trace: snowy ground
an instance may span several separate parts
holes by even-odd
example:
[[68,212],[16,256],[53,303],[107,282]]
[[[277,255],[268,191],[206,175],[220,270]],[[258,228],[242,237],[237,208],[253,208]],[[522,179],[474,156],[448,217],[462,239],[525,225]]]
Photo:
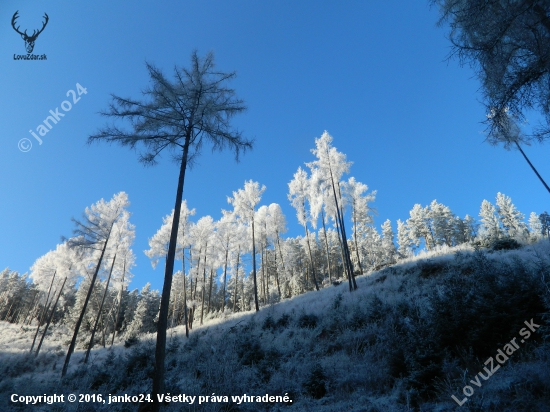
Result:
[[[302,295],[263,308],[259,313],[247,312],[207,318],[203,326],[196,325],[187,340],[183,326],[169,330],[166,365],[167,391],[204,396],[215,394],[228,397],[229,401],[188,406],[169,404],[165,410],[246,411],[270,410],[323,411],[444,411],[459,408],[450,395],[463,399],[462,389],[483,365],[485,360],[515,336],[516,326],[532,316],[541,320],[548,309],[549,242],[543,242],[518,250],[480,253],[467,246],[452,250],[444,248],[409,259],[389,268],[357,278],[358,290],[350,294],[347,282]],[[7,399],[13,393],[28,395],[60,393],[133,394],[151,392],[150,380],[155,338],[153,334],[141,336],[139,344],[125,349],[123,339],[118,339],[113,348],[94,348],[88,367],[82,365],[83,351],[78,349],[73,356],[67,379],[60,381],[60,372],[70,334],[63,327],[52,327],[38,358],[28,353],[36,329],[2,322],[0,326],[0,393]],[[550,355],[547,342],[548,328],[544,326],[530,344],[521,349],[495,376],[483,383],[460,409],[466,411],[546,411],[550,402]],[[25,406],[9,403],[9,410],[58,411],[107,410],[137,410],[137,404],[102,405],[66,404]],[[231,403],[231,395],[288,395],[294,403]],[[448,345],[446,338],[454,334],[453,343]]]

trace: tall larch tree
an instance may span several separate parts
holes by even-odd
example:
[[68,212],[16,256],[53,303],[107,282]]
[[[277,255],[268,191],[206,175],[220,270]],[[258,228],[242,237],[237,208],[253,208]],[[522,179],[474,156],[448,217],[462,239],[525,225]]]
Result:
[[146,165],[154,165],[163,151],[171,151],[175,160],[179,163],[179,174],[175,198],[174,215],[166,261],[165,272],[158,326],[152,394],[153,399],[152,410],[157,411],[161,408],[156,395],[164,393],[166,337],[170,296],[176,251],[178,231],[186,168],[191,166],[205,144],[210,144],[213,150],[221,150],[228,148],[233,151],[237,161],[241,152],[252,148],[252,141],[243,138],[240,132],[231,126],[231,118],[247,109],[244,102],[236,96],[235,91],[227,86],[228,82],[236,76],[235,72],[225,73],[215,69],[213,53],[209,53],[204,58],[200,58],[196,50],[192,52],[191,59],[191,68],[174,67],[174,81],[169,81],[159,69],[150,64],[146,64],[151,81],[151,86],[143,91],[144,100],[140,100],[112,95],[112,102],[107,111],[101,112],[105,116],[114,119],[127,120],[131,125],[130,131],[114,125],[103,128],[89,137],[88,142],[104,141],[110,143],[117,143],[132,149],[143,148],[138,159]]

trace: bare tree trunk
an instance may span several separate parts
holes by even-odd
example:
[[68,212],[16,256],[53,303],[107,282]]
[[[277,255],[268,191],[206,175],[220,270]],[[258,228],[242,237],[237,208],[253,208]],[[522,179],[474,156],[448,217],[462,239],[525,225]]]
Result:
[[106,296],[108,292],[108,288],[114,267],[116,259],[116,251],[115,253],[109,273],[108,278],[106,282],[105,289],[99,308],[97,316],[92,331],[90,340],[87,351],[85,356],[84,363],[88,362],[90,352],[94,344],[94,339],[97,328],[101,315]]
[[182,157],[174,210],[174,214],[168,251],[166,261],[165,274],[157,327],[157,339],[155,353],[155,364],[152,389],[153,407],[153,412],[158,412],[160,408],[157,395],[164,393],[165,358],[168,310],[170,298],[175,256],[181,208],[185,174],[187,163],[189,146],[191,138],[192,130],[189,130],[186,135]]
[[279,300],[283,299],[282,298],[279,280],[278,272],[278,268],[276,258],[277,260],[277,254],[275,249],[274,252],[274,256],[275,276],[277,288],[278,290]]
[[329,282],[332,282],[331,272],[330,261],[329,249],[328,240],[325,223],[325,218],[323,210],[321,210],[322,218],[322,222],[324,234],[326,251],[327,266],[328,270],[329,278]]
[[49,298],[54,281],[56,274],[57,271],[55,270],[50,284],[44,305],[44,308],[39,317],[38,323],[36,331],[30,350],[30,352],[32,352],[37,336],[39,332],[39,329],[43,321],[43,319],[45,315],[45,311],[48,304]]
[[[269,296],[269,264],[267,250],[267,226],[266,228],[266,236],[264,246],[264,251],[265,263],[266,269],[265,267],[266,283],[266,289],[267,303],[269,304],[270,299]],[[263,261],[262,260],[262,265],[264,265]]]
[[37,301],[38,300],[39,292],[37,289],[32,301],[24,318],[21,326],[19,331],[23,331],[23,327],[26,323],[29,316],[29,315],[34,308]]
[[126,259],[124,262],[122,278],[120,292],[119,292],[117,308],[117,313],[113,328],[113,333],[111,342],[110,346],[112,347],[115,337],[117,326],[119,321],[121,304],[124,285],[125,269]]
[[225,309],[226,295],[226,283],[227,267],[228,259],[229,243],[228,241],[226,245],[225,258],[224,269],[223,284],[222,305],[222,312],[223,314]]
[[[256,254],[255,241],[254,224],[254,220],[252,220],[252,246],[253,252],[252,250],[253,264],[253,273],[254,291],[255,307],[257,313],[259,310],[258,296],[257,287],[256,266]],[[243,300],[244,298],[244,281],[243,283]]]
[[[202,250],[202,246],[199,250],[199,255],[197,261],[197,268],[196,272],[195,285],[194,291],[193,293],[193,288],[191,284],[192,299],[195,300],[196,300],[197,287],[199,277],[200,269],[200,262]],[[190,252],[190,257],[191,255],[191,250]],[[195,303],[193,307],[195,308]]]
[[27,325],[31,325],[32,323],[32,319],[36,316],[37,316],[40,311],[39,304],[39,293],[37,293],[36,299],[34,305],[34,306],[26,322]]
[[[550,188],[544,180],[540,175],[537,170],[532,164],[526,155],[521,148],[517,141],[515,141],[515,143],[517,147],[523,156],[524,158],[542,183],[549,193],[550,193]],[[537,5],[539,8],[541,7]],[[548,22],[548,17],[547,20]]]
[[236,273],[235,278],[235,287],[234,292],[233,307],[233,311],[235,314],[236,310],[237,297],[238,281],[238,275],[240,256],[240,248],[239,246],[237,257]]
[[207,244],[206,242],[205,248],[205,252],[203,264],[203,278],[202,289],[201,306],[201,310],[200,325],[203,325],[204,306],[205,300],[206,279],[206,266],[207,248]]
[[76,343],[77,336],[92,292],[97,275],[100,269],[101,265],[110,235],[114,222],[113,222],[110,227],[108,235],[104,242],[103,248],[91,281],[84,304],[76,324],[73,335],[66,357],[62,371],[62,378],[66,375],[67,370],[70,360],[71,356],[74,351]]
[[[35,340],[37,336],[39,331],[40,323],[39,324],[33,341],[33,345],[34,347]],[[46,313],[48,312],[52,302],[51,300],[46,307],[44,313]],[[56,291],[57,290],[54,290],[54,296]],[[32,353],[32,346],[30,352]]]
[[[277,231],[277,242],[279,249],[279,251],[281,259],[281,263],[283,271],[283,273],[286,273],[282,251],[282,249],[280,243],[279,234]],[[279,293],[282,298],[281,292],[279,287]]]
[[[353,264],[351,258],[351,254],[349,249],[343,216],[343,204],[341,190],[340,182],[337,182],[339,191],[340,204],[342,205],[341,209],[337,203],[337,207],[338,215],[340,220],[344,246],[345,254],[347,260],[350,273],[351,273],[352,289],[353,290],[357,289]],[[333,179],[332,175],[332,171],[330,168],[331,179]]]
[[358,250],[359,250],[358,246],[357,235],[357,221],[356,217],[355,210],[353,211],[354,229],[354,240],[356,256],[358,263],[361,275],[363,275],[363,270]]
[[210,313],[211,303],[212,288],[213,278],[213,270],[211,267],[210,273],[209,288],[208,303],[207,310],[207,314]]
[[46,325],[36,351],[35,356],[38,356],[41,347],[44,339],[45,337],[50,324],[54,316],[57,305],[58,302],[63,290],[67,278],[65,277],[54,304],[53,308],[49,317],[47,321]]
[[304,224],[304,226],[306,234],[307,245],[309,254],[311,269],[312,277],[316,290],[319,291],[319,287],[316,278],[314,264],[311,251],[309,237],[309,232],[307,226],[307,224]]
[[183,284],[183,294],[184,302],[183,300],[184,310],[184,316],[185,330],[186,336],[188,339],[189,335],[188,319],[187,306],[186,286],[185,261],[185,248],[182,248],[182,262]]
[[264,253],[264,249],[262,246],[260,254],[262,258],[262,294],[264,305],[267,303],[267,300],[265,292],[265,262]]
[[171,321],[170,328],[173,328],[174,326],[174,319],[176,315],[176,311],[177,305],[178,295],[177,290],[174,295],[174,301],[173,305]]
[[342,238],[342,244],[344,259],[344,266],[348,274],[348,278],[350,291],[357,289],[356,285],[353,271],[353,267],[350,256],[349,249],[347,244],[347,240],[342,214],[339,206],[338,199],[336,193],[334,180],[330,166],[329,168],[331,177],[333,193],[336,207],[338,224],[339,226]]

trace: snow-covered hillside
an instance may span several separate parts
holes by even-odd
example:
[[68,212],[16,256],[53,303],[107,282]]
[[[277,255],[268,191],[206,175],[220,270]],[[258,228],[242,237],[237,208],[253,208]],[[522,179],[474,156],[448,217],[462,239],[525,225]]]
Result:
[[[546,411],[550,404],[550,357],[547,321],[549,305],[550,243],[543,241],[521,249],[504,251],[478,250],[463,245],[460,249],[439,249],[391,267],[357,278],[358,289],[350,294],[347,283],[307,293],[264,308],[258,313],[248,312],[208,319],[186,338],[183,325],[170,330],[167,352],[167,394],[197,396],[193,404],[167,403],[165,410],[243,411],[276,410],[312,411],[440,411],[460,409],[466,411]],[[61,403],[29,406],[8,402],[9,410],[57,411],[96,410],[136,411],[139,405],[131,402],[109,403],[109,395],[149,394],[154,353],[154,334],[140,335],[138,344],[118,339],[112,348],[93,349],[89,365],[82,364],[83,352],[77,349],[66,377],[61,381],[60,370],[70,333],[62,327],[53,327],[38,358],[28,354],[35,328],[2,322],[0,335],[1,395],[7,401],[11,395],[68,394],[102,394],[105,403]],[[519,347],[489,378],[483,368],[515,337]],[[293,402],[247,402],[243,395],[287,397]],[[539,327],[520,343],[521,331],[531,319]],[[199,405],[199,395],[209,399]],[[479,378],[479,370],[488,380]]]

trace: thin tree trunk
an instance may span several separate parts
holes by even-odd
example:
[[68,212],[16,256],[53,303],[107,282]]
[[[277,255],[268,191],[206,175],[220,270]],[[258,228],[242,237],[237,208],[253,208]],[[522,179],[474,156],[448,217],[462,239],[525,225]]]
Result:
[[260,254],[262,258],[262,294],[264,305],[267,303],[267,300],[265,292],[265,265],[264,250],[263,246],[262,246]]
[[188,319],[187,308],[186,283],[185,264],[185,248],[182,248],[182,262],[183,284],[183,293],[184,303],[183,301],[184,307],[184,316],[185,330],[186,336],[188,339],[189,335]]
[[[267,250],[267,225],[266,228],[266,236],[264,246],[264,255],[266,263],[265,273],[266,275],[266,289],[267,303],[269,304],[270,299],[269,296],[269,266]],[[262,265],[264,264],[262,260]]]
[[357,222],[355,210],[353,211],[354,227],[354,239],[356,256],[358,263],[361,275],[363,275],[363,270],[358,250],[359,250],[358,246],[357,235]]
[[222,307],[222,312],[223,314],[225,309],[226,295],[226,282],[227,268],[228,256],[229,246],[229,242],[227,242],[226,247],[225,257],[224,270],[223,282]]
[[[257,287],[256,266],[256,256],[255,241],[254,224],[254,220],[252,220],[252,246],[253,252],[252,250],[253,264],[253,273],[254,291],[255,309],[257,313],[259,310],[258,296]],[[243,300],[244,298],[244,281],[243,283]]]
[[196,275],[194,292],[193,296],[193,300],[196,300],[197,286],[199,277],[200,269],[200,262],[202,250],[202,246],[199,250],[199,254],[197,262],[197,266]]
[[118,298],[117,311],[117,313],[113,328],[113,333],[111,342],[110,346],[112,347],[115,337],[117,326],[119,321],[121,304],[124,285],[125,269],[126,259],[124,262],[123,268],[123,272],[122,277],[121,286]]
[[77,336],[92,292],[96,278],[100,269],[101,265],[107,245],[114,224],[114,220],[109,229],[107,237],[104,242],[103,248],[91,281],[84,304],[76,324],[72,339],[68,350],[62,371],[62,378],[66,375],[67,370],[70,360],[71,356],[74,351],[76,343]]
[[274,259],[275,273],[276,283],[278,291],[279,299],[280,300],[282,299],[280,286],[278,272],[278,268],[276,260],[276,256],[277,256],[276,250],[274,250]]
[[549,193],[550,193],[550,188],[538,172],[536,168],[533,165],[528,158],[521,148],[517,141],[515,141],[515,143],[517,147],[523,156],[526,161],[527,161],[529,165],[540,180]]
[[233,307],[233,311],[235,314],[236,310],[237,297],[238,281],[238,274],[240,259],[240,248],[239,246],[237,257],[236,273],[235,278],[235,287],[234,292]]
[[203,264],[203,278],[202,289],[201,306],[201,310],[200,325],[203,325],[204,306],[205,300],[206,279],[206,268],[207,248],[207,244],[206,242],[205,249],[205,254]]
[[[32,353],[32,349],[33,347],[39,331],[40,323],[39,324],[37,330],[34,337],[33,344],[31,347],[30,353]],[[46,307],[44,313],[46,313],[48,312],[52,302],[51,300]],[[55,295],[56,289],[55,291],[54,289],[54,297]]]
[[319,291],[319,287],[316,278],[314,264],[313,260],[312,255],[309,238],[309,230],[308,232],[307,223],[303,226],[305,227],[306,237],[309,255],[310,260],[311,270],[313,280],[316,290]]
[[187,339],[189,336],[188,314],[187,302],[186,289],[186,278],[184,274],[183,284],[184,283],[183,288],[184,286],[184,313],[185,333]]
[[[44,316],[45,316],[45,310],[49,300],[49,298],[54,281],[56,274],[57,271],[55,270],[50,284],[44,305],[44,308],[39,317],[36,332],[30,349],[30,353],[33,350],[37,336],[39,332],[40,325],[42,324]],[[11,305],[10,308],[11,310]]]
[[174,301],[172,313],[171,324],[170,328],[173,328],[174,326],[174,319],[176,315],[176,312],[178,295],[177,290],[174,295]]
[[354,283],[355,283],[353,270],[353,266],[352,266],[348,247],[347,246],[347,239],[344,226],[340,208],[338,203],[338,199],[336,193],[334,180],[330,166],[329,169],[331,177],[332,186],[335,203],[337,215],[338,225],[341,233],[342,239],[341,238],[344,258],[344,266],[348,274],[348,279],[350,291],[355,290]]
[[45,337],[50,324],[54,316],[57,305],[58,302],[63,290],[67,278],[65,277],[64,281],[63,282],[54,304],[53,308],[49,317],[47,321],[46,326],[43,333],[37,348],[35,355],[35,357],[38,356],[41,347],[44,339]]
[[[283,273],[286,273],[282,251],[282,250],[280,243],[279,234],[277,231],[277,243],[279,247],[279,251],[281,259],[281,266],[282,264]],[[280,289],[279,292],[280,294]]]
[[321,210],[322,218],[322,222],[324,234],[326,250],[327,266],[328,268],[329,280],[332,284],[330,261],[329,249],[328,240],[325,223],[325,219],[323,210]]
[[176,248],[184,184],[185,174],[187,163],[188,153],[192,130],[188,130],[184,144],[177,189],[173,220],[169,245],[166,261],[165,274],[157,327],[157,339],[155,353],[155,364],[152,389],[153,407],[153,412],[158,412],[160,408],[157,395],[164,393],[165,357],[168,313]]
[[85,356],[84,363],[88,362],[90,352],[94,344],[94,339],[97,327],[98,326],[106,296],[108,292],[108,289],[110,281],[116,260],[116,251],[112,263],[109,273],[108,278],[106,282],[105,289],[99,308],[97,316],[92,331],[90,340],[87,351]]
[[21,326],[19,331],[22,331],[23,327],[26,323],[30,313],[34,309],[36,301],[38,300],[39,292],[37,289],[32,301],[26,314],[24,318]]
[[25,325],[31,325],[32,323],[32,319],[36,316],[37,316],[40,311],[39,306],[39,292],[37,291],[38,292],[35,300],[34,306],[25,323],[27,324]]
[[[15,300],[13,300],[6,314],[3,319],[5,321],[7,321],[9,317],[11,314],[11,310],[14,304],[15,304]],[[40,325],[40,321],[38,326],[39,327]]]
[[347,265],[344,254],[344,250],[342,241],[341,237],[341,233],[340,229],[339,220],[336,218],[335,222],[336,224],[337,233],[340,250],[341,254],[342,266],[343,271],[347,276],[349,281],[349,276],[348,272]]
[[211,268],[210,272],[209,291],[208,299],[207,314],[210,313],[211,303],[212,288],[213,278],[213,269]]
[[[338,208],[339,216],[341,223],[341,228],[343,235],[345,251],[346,251],[346,256],[348,263],[349,268],[351,275],[353,290],[357,289],[353,264],[351,260],[351,254],[349,250],[349,245],[347,239],[347,235],[345,230],[345,226],[343,217],[344,215],[343,208],[343,204],[341,190],[340,182],[337,182],[339,191],[340,205],[341,203],[342,207]],[[331,172],[331,179],[332,177],[332,170]]]

